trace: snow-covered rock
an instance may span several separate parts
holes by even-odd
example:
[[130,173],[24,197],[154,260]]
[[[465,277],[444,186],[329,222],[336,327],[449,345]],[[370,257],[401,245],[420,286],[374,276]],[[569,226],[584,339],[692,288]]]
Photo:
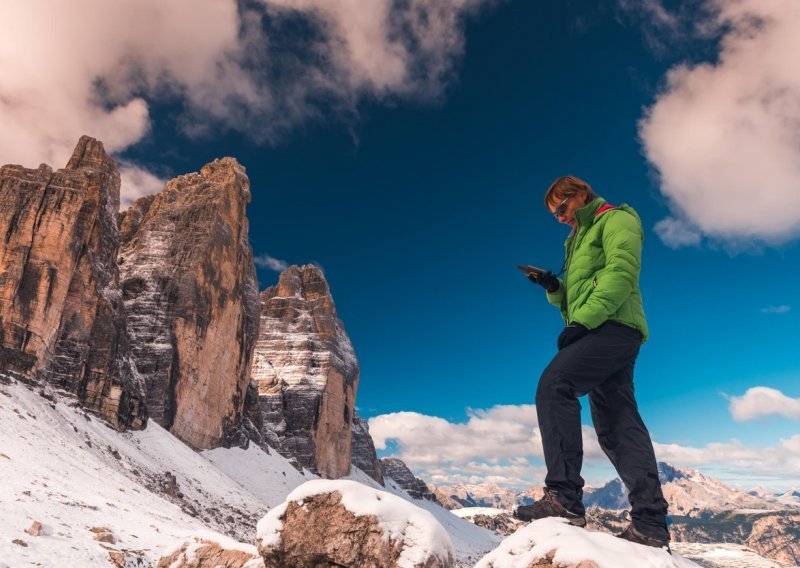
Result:
[[219,534],[204,531],[191,536],[176,545],[171,549],[166,551],[158,561],[157,568],[214,568],[218,567],[231,568],[264,568],[264,564],[255,546],[243,544]]
[[563,568],[695,568],[699,566],[675,553],[671,555],[666,551],[628,542],[607,533],[593,531],[572,526],[566,520],[558,518],[548,518],[532,522],[505,539],[500,546],[480,560],[474,568],[534,568],[548,566]]
[[258,524],[258,546],[267,567],[298,568],[314,565],[372,566],[408,568],[423,567],[427,568],[448,567],[455,565],[455,553],[448,533],[430,513],[394,495],[348,480],[313,480],[300,486],[288,496],[286,502],[270,511]]

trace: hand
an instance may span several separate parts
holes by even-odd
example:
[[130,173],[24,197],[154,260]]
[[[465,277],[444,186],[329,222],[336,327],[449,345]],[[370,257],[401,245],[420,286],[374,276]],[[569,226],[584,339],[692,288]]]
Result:
[[559,351],[577,341],[589,333],[589,330],[583,325],[577,322],[571,322],[565,326],[558,338],[557,345]]
[[552,293],[556,292],[559,289],[560,285],[558,278],[550,271],[545,271],[541,272],[530,272],[527,277],[534,283],[538,284],[544,288],[547,292]]

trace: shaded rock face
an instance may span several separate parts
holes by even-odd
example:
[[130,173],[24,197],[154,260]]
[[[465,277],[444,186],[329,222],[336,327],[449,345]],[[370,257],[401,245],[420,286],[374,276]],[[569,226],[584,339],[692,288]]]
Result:
[[323,477],[335,479],[350,473],[352,429],[359,368],[351,343],[336,313],[334,303],[324,276],[316,266],[307,265],[302,267],[292,266],[280,275],[278,284],[261,293],[261,326],[255,349],[251,374],[257,384],[264,425],[263,432],[266,442],[287,458],[295,458],[300,465]]
[[475,524],[482,527],[502,535],[508,535],[512,534],[524,523],[515,519],[509,514],[487,515],[481,514],[477,514],[467,519]]
[[397,458],[385,458],[380,460],[384,476],[392,479],[414,499],[424,499],[439,503],[438,499],[421,479],[415,477],[403,461]]
[[[341,504],[341,495],[335,491],[305,498],[302,502],[289,501],[283,514],[280,542],[266,545],[262,542],[258,548],[267,568],[306,568],[312,566],[369,566],[389,568],[399,566],[405,543],[388,535],[373,515],[356,515]],[[421,558],[412,565],[416,568],[442,568],[454,565],[453,557],[444,558],[431,554],[426,558]],[[412,566],[406,561],[402,566]]]
[[[178,547],[178,549],[161,557],[157,564],[157,568],[264,568],[264,563],[253,547],[236,543],[234,546],[228,547],[212,539],[195,536],[189,538]],[[247,550],[253,548],[252,552]]]
[[207,164],[199,173],[184,175],[170,181],[160,194],[139,199],[120,218],[121,245],[119,256],[121,283],[136,367],[146,386],[146,402],[151,417],[186,443],[196,448],[211,448],[220,445],[241,420],[248,382],[253,347],[258,331],[258,291],[248,234],[246,207],[250,200],[249,182],[243,167],[230,157]]
[[130,363],[130,343],[127,333],[117,265],[119,234],[117,224],[120,178],[115,162],[107,156],[100,141],[83,136],[64,170],[54,171],[44,164],[34,171],[12,165],[0,167],[0,300],[0,370],[12,376],[51,384],[76,395],[83,405],[97,413],[117,428],[144,428],[147,417],[143,402],[143,387]]
[[351,463],[360,469],[380,484],[384,485],[382,469],[380,461],[378,460],[374,444],[369,431],[368,423],[360,418],[356,411],[353,416],[351,450]]

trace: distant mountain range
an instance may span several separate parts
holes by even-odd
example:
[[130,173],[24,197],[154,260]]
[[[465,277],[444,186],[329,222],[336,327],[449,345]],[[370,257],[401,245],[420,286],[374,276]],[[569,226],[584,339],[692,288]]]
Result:
[[[779,494],[760,488],[747,492],[730,488],[720,481],[693,469],[678,467],[662,462],[658,466],[664,494],[669,504],[673,540],[680,542],[709,543],[728,543],[744,545],[764,556],[792,566],[800,562],[800,490],[795,489]],[[513,491],[490,483],[433,487],[432,491],[444,505],[450,508],[471,507],[488,507],[510,511],[515,504],[529,504],[541,497],[542,487],[531,487],[521,491]],[[618,477],[599,488],[587,486],[584,491],[584,502],[587,506],[590,526],[616,532],[628,524],[627,511],[629,507],[627,491]]]

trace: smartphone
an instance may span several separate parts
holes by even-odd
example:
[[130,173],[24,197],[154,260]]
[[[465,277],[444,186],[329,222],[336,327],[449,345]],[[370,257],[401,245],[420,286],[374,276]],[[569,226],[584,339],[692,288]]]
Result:
[[529,265],[517,265],[517,268],[521,270],[526,276],[535,275],[537,278],[547,272],[546,270],[536,267]]

